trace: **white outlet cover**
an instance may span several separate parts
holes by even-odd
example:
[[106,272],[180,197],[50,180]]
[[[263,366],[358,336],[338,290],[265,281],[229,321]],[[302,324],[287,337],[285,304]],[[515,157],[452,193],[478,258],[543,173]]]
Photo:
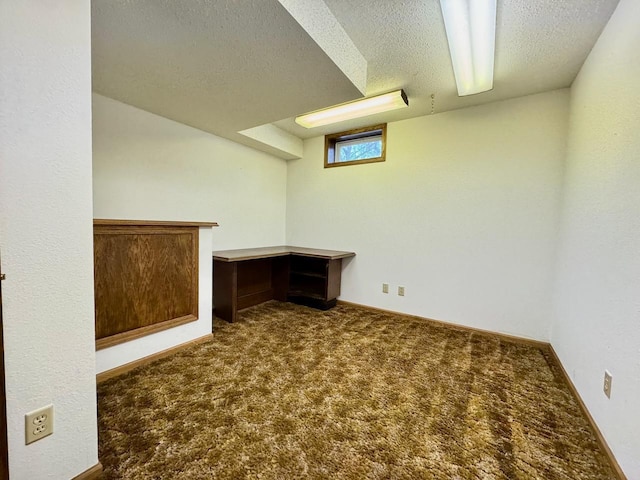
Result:
[[25,415],[25,441],[26,445],[34,442],[50,435],[53,433],[54,419],[54,414],[53,405],[49,405],[47,406],[30,412]]
[[611,373],[607,370],[605,370],[604,383],[603,390],[606,396],[609,398],[611,397],[612,377]]

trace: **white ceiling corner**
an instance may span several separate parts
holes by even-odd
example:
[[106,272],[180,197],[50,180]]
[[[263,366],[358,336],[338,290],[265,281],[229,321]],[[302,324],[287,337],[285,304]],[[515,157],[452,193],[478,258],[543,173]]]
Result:
[[278,0],[344,73],[350,79],[363,95],[366,95],[367,77],[367,62],[339,22],[322,0]]
[[303,155],[303,141],[298,137],[272,124],[266,124],[237,132],[249,139],[246,144],[255,148],[261,149],[286,160],[301,158]]

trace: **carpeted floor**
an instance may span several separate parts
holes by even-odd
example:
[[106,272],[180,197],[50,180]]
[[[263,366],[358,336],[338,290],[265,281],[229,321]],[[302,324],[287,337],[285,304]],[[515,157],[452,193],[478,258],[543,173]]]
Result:
[[326,312],[285,303],[271,302],[242,311],[238,323],[215,322],[214,340],[98,385],[100,452],[106,479],[460,479],[499,479],[590,480],[615,478],[579,409],[547,351],[435,324],[427,321],[340,305]]

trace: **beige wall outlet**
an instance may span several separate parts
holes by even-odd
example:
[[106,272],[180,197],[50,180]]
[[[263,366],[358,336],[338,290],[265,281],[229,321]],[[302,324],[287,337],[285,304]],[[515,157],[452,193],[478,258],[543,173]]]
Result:
[[612,375],[606,370],[605,369],[604,381],[603,390],[605,394],[609,399],[611,395],[612,378]]
[[53,434],[53,422],[54,418],[53,411],[53,405],[49,405],[43,408],[30,412],[25,415],[25,440],[27,445],[47,436]]

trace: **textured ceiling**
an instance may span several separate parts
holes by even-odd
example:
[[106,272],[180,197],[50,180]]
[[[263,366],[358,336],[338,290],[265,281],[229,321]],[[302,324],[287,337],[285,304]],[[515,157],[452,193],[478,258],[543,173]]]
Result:
[[[92,57],[93,91],[165,117],[235,140],[243,140],[236,132],[305,111],[361,97],[362,93],[319,45],[277,0],[92,0]],[[362,63],[362,83],[366,83],[366,62],[352,44],[353,50]]]
[[[235,132],[270,123],[300,138],[305,138],[381,122],[398,120],[431,113],[431,94],[435,95],[434,113],[570,86],[619,0],[498,0],[498,9],[494,89],[490,92],[462,98],[457,95],[440,8],[438,0],[317,0],[92,0],[93,71],[94,91],[143,109],[266,151],[272,151]],[[410,108],[326,127],[305,130],[294,123],[292,116],[360,97],[365,77],[367,96],[404,88],[409,98]],[[316,23],[312,15],[322,15]]]
[[466,97],[458,97],[440,7],[438,0],[406,0],[390,1],[350,0],[324,0],[368,62],[367,95],[373,95],[404,87],[409,98],[410,108],[398,111],[327,127],[308,129],[301,128],[290,119],[275,124],[302,138],[388,121],[399,120],[431,113],[431,94],[435,94],[435,109],[436,113],[570,86],[617,4],[619,0],[498,0],[494,86],[493,91]]

